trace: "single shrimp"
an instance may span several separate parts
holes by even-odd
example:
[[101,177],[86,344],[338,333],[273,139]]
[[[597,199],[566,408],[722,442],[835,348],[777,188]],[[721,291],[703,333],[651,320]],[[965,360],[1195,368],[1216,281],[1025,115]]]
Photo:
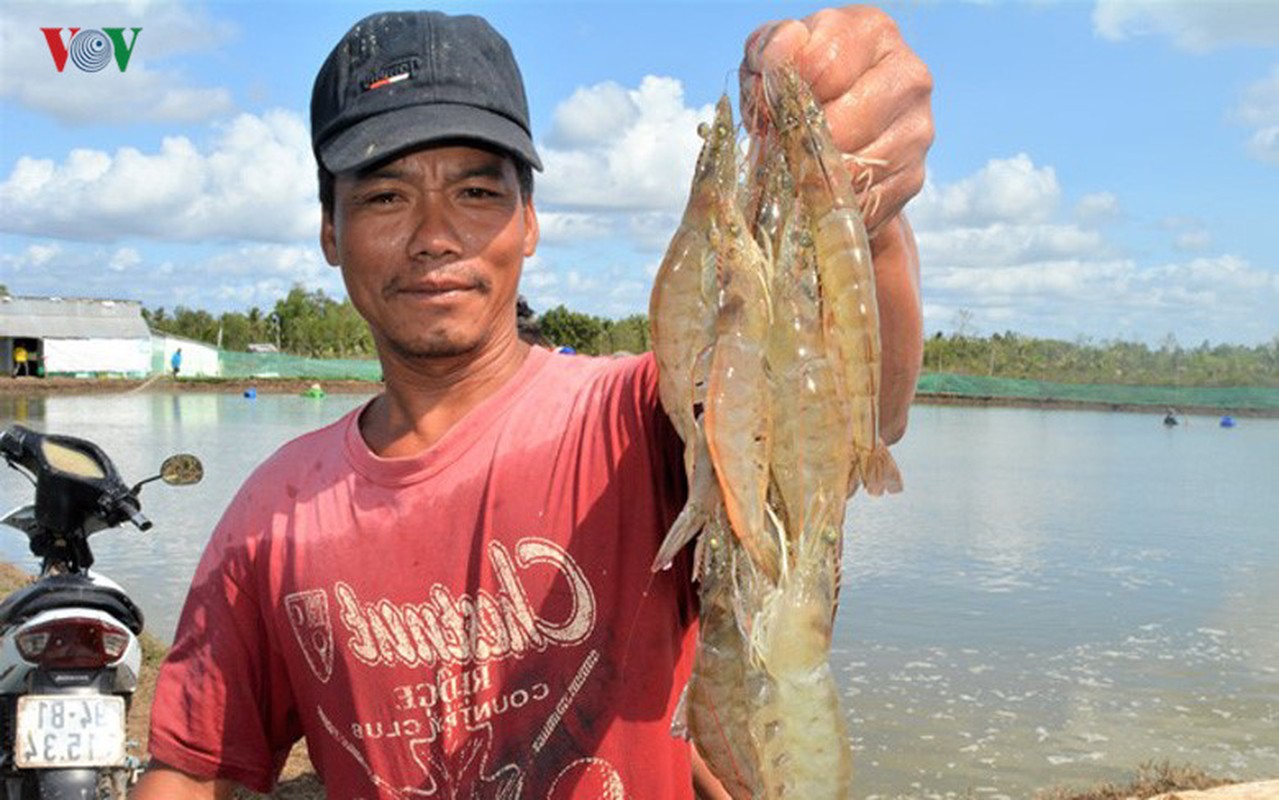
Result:
[[680,705],[686,730],[711,770],[734,798],[758,797],[759,781],[754,750],[749,733],[749,722],[752,711],[746,684],[750,660],[748,647],[737,620],[735,573],[735,560],[746,556],[732,534],[721,506],[714,511],[699,541],[699,637],[694,665]]
[[842,520],[846,483],[854,457],[848,437],[848,410],[839,395],[835,373],[822,330],[822,312],[817,270],[817,254],[807,215],[801,205],[788,214],[781,236],[772,293],[776,322],[770,329],[768,357],[775,403],[772,475],[785,510],[786,529],[793,542],[804,531],[831,526],[837,518]]
[[849,434],[857,460],[849,479],[850,492],[859,482],[872,494],[901,491],[901,479],[896,464],[879,435],[879,396],[881,369],[878,308],[870,246],[855,192],[842,166],[842,157],[832,141],[821,108],[793,68],[781,67],[765,73],[765,91],[799,198],[811,216],[824,309],[824,329],[836,358],[836,374],[849,410]]
[[766,257],[750,234],[734,198],[726,197],[718,210],[718,222],[711,235],[717,251],[720,295],[714,351],[711,363],[704,422],[709,450],[724,500],[729,523],[757,568],[775,583],[779,575],[781,548],[768,518],[767,499],[771,453],[772,399],[764,356],[770,321]]
[[715,255],[711,237],[715,211],[722,203],[721,196],[735,192],[736,171],[735,156],[736,143],[730,102],[725,94],[718,102],[714,122],[699,129],[704,141],[695,170],[690,195],[681,224],[671,242],[656,277],[650,301],[650,320],[654,353],[658,368],[658,389],[662,405],[684,444],[684,465],[690,496],[663,542],[652,566],[655,571],[668,567],[678,552],[701,530],[709,509],[719,501],[704,433],[693,409],[706,393],[707,354],[714,343]]
[[833,527],[822,531],[806,531],[799,537],[795,562],[782,583],[765,598],[756,615],[750,638],[753,655],[760,666],[748,679],[756,688],[750,693],[756,699],[750,725],[764,797],[842,800],[849,797],[852,777],[852,760],[846,721],[840,707],[839,693],[828,660],[833,614],[837,592],[838,538]]
[[718,102],[714,122],[699,129],[704,139],[682,221],[669,246],[657,274],[650,299],[649,315],[654,353],[658,368],[660,398],[664,409],[685,445],[685,469],[691,486],[695,459],[695,431],[693,392],[693,365],[699,353],[714,341],[714,311],[703,288],[707,281],[705,273],[715,269],[714,252],[709,237],[714,212],[724,191],[734,192],[736,143],[730,102],[725,94]]

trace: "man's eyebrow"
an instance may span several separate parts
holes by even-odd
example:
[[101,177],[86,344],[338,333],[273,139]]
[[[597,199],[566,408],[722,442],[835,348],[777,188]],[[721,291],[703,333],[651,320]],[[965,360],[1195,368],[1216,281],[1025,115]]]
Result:
[[[497,180],[505,179],[504,164],[500,161],[477,164],[461,168],[449,176],[452,181],[460,181],[475,178],[487,178]],[[381,179],[390,179],[397,180],[409,178],[409,171],[393,162],[356,172],[353,178],[357,181]]]
[[365,170],[357,171],[354,176],[355,181],[361,181],[377,179],[404,179],[407,175],[407,171],[401,167],[397,166],[395,162],[391,162],[369,168]]
[[504,180],[505,174],[502,161],[496,161],[478,164],[460,169],[450,177],[457,181],[475,178],[488,178],[496,180]]

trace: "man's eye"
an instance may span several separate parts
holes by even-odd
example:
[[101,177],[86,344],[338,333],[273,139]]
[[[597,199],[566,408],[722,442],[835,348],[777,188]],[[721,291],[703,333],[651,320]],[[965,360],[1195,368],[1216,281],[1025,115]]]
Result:
[[357,194],[354,199],[356,204],[362,206],[374,206],[389,205],[395,202],[399,199],[399,195],[395,192],[391,191],[371,191]]
[[476,186],[463,188],[462,193],[463,196],[471,199],[482,199],[500,197],[499,193],[488,188]]

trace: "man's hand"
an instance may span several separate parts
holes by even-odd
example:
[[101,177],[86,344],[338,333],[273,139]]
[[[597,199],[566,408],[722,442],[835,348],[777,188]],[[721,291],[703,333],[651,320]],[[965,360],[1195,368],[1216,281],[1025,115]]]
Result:
[[803,19],[765,23],[748,38],[740,70],[742,118],[753,128],[762,97],[761,71],[782,64],[792,65],[811,86],[815,97],[823,106],[834,143],[846,156],[845,162],[856,188],[863,193],[869,183],[865,222],[871,238],[880,314],[882,369],[880,392],[880,434],[888,444],[903,435],[920,368],[923,349],[918,256],[914,236],[900,209],[923,187],[925,155],[934,137],[930,100],[933,80],[923,62],[907,47],[893,21],[878,9],[860,6],[823,10]]
[[766,68],[790,63],[811,86],[816,100],[823,105],[835,145],[850,158],[847,163],[859,189],[867,181],[879,199],[869,204],[866,225],[873,237],[921,189],[924,179],[924,159],[934,134],[930,102],[932,79],[924,64],[905,43],[892,19],[876,8],[859,6],[822,10],[802,20],[788,20],[764,24],[748,38],[740,71],[743,116],[748,126],[752,126],[762,93],[761,73]]

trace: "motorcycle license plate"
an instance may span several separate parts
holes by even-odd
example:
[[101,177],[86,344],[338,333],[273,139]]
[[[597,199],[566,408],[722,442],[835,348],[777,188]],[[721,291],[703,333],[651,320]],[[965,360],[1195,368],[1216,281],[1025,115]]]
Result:
[[92,767],[117,765],[125,761],[125,706],[123,698],[114,696],[80,695],[27,695],[18,698],[14,754],[18,768],[70,767]]

